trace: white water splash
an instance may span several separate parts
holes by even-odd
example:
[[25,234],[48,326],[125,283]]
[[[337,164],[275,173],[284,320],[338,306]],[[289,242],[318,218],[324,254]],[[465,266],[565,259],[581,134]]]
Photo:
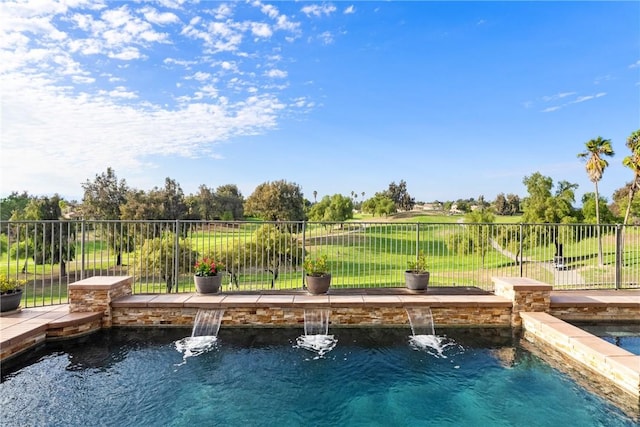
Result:
[[216,347],[218,340],[216,336],[193,336],[184,338],[175,342],[175,346],[177,351],[183,354],[183,362],[177,365],[178,366],[185,364],[188,358],[198,356],[211,350]]
[[324,355],[332,350],[337,344],[337,339],[332,335],[316,334],[314,335],[304,335],[297,338],[296,344],[295,348],[302,348],[313,352],[317,354],[316,359],[324,357]]
[[455,342],[446,338],[435,335],[413,335],[409,337],[411,347],[415,350],[420,351],[424,351],[431,355],[440,358],[447,358],[445,352],[448,348],[458,346]]

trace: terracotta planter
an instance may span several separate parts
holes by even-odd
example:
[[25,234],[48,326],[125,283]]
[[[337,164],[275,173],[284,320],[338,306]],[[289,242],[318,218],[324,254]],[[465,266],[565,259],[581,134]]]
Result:
[[221,285],[222,279],[222,275],[219,274],[215,276],[194,276],[194,280],[196,291],[200,294],[210,294],[219,292]]
[[310,294],[317,295],[326,294],[330,286],[331,280],[331,274],[327,273],[326,274],[319,276],[306,275],[306,281],[307,289]]
[[20,304],[23,292],[22,289],[17,290],[17,291],[0,295],[0,312],[4,312],[16,310]]
[[407,288],[412,291],[423,291],[427,289],[429,280],[430,274],[429,272],[419,273],[411,271],[405,271],[405,283]]

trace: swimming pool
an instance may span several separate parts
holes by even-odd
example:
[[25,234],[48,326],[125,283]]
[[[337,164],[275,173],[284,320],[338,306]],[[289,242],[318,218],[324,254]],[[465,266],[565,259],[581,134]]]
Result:
[[294,329],[249,329],[221,328],[217,342],[208,352],[187,358],[175,345],[191,331],[184,329],[115,329],[101,332],[81,340],[51,345],[20,360],[21,365],[3,366],[0,400],[3,425],[74,426],[96,425],[115,426],[185,426],[208,425],[243,426],[457,426],[462,425],[495,426],[532,425],[631,426],[636,424],[614,407],[584,390],[518,345],[518,340],[509,329],[438,330],[438,335],[445,336],[443,354],[411,345],[409,329],[367,328],[330,330],[337,342],[334,348],[322,357],[297,345],[301,331]]

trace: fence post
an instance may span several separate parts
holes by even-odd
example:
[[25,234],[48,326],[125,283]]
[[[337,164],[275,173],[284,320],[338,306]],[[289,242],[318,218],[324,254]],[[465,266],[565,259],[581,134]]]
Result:
[[305,278],[304,263],[306,256],[306,229],[307,221],[302,221],[302,263],[303,267],[301,270],[301,279],[302,287],[304,290],[305,286]]
[[178,288],[179,261],[180,257],[179,248],[179,238],[178,234],[179,230],[179,225],[180,220],[176,218],[174,225],[174,249],[173,254],[174,252],[173,263],[173,283],[172,283],[176,293],[179,291]]
[[418,259],[420,250],[420,223],[416,223],[416,255],[415,260],[417,263]]
[[624,230],[622,225],[617,224],[615,238],[616,236],[615,269],[615,288],[616,290],[620,289],[621,283],[621,278],[622,272],[621,270],[623,262],[623,236]]
[[518,259],[520,273],[520,277],[524,277],[523,272],[523,241],[524,237],[523,230],[524,226],[521,222],[519,225],[520,226],[519,235],[519,261]]
[[81,271],[80,278],[81,280],[85,278],[85,225],[85,221],[86,220],[82,219],[81,224]]

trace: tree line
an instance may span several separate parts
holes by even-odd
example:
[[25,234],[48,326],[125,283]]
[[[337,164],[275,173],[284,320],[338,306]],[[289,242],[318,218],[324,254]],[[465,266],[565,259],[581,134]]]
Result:
[[[83,197],[80,203],[63,200],[60,196],[42,197],[15,192],[0,200],[0,216],[2,220],[39,219],[54,219],[55,213],[50,203],[59,203],[60,218],[79,218],[101,220],[239,220],[250,217],[271,221],[344,221],[352,218],[354,209],[376,216],[388,216],[400,211],[411,211],[416,205],[416,200],[409,194],[406,181],[391,182],[385,190],[376,193],[368,199],[361,193],[362,199],[358,200],[358,193],[352,190],[350,195],[333,194],[317,200],[317,191],[313,191],[313,202],[307,200],[298,184],[284,180],[263,183],[257,186],[251,195],[245,198],[235,184],[222,185],[215,188],[200,184],[196,193],[185,195],[179,183],[169,177],[165,178],[164,186],[143,190],[130,187],[124,179],[119,179],[110,166],[106,171],[82,183]],[[640,205],[634,197],[640,187],[640,129],[628,136],[626,144],[632,154],[623,158],[623,164],[633,172],[633,179],[614,192],[611,205],[599,193],[598,185],[608,164],[607,158],[615,155],[610,140],[599,137],[585,143],[586,150],[577,155],[584,160],[586,169],[595,191],[584,195],[581,209],[574,208],[577,185],[564,180],[554,184],[553,179],[536,172],[522,179],[528,194],[522,200],[519,195],[499,193],[491,204],[482,197],[431,203],[446,211],[470,212],[475,209],[490,209],[497,215],[522,215],[525,222],[596,222],[622,222],[637,221]]]
[[[214,189],[201,184],[197,193],[186,195],[175,180],[167,177],[163,186],[146,191],[132,188],[110,168],[83,183],[83,198],[80,204],[66,201],[57,195],[50,197],[40,197],[15,192],[0,200],[0,214],[3,220],[51,221],[76,217],[97,220],[237,220],[249,217],[278,222],[311,220],[316,221],[339,222],[351,219],[356,206],[366,213],[382,216],[413,209],[417,202],[409,193],[405,180],[390,183],[386,190],[375,193],[373,197],[357,202],[355,191],[349,197],[338,194],[323,197],[318,203],[314,190],[314,202],[305,199],[301,187],[295,183],[282,180],[260,184],[246,200],[235,184],[221,185]],[[494,222],[496,214],[521,214],[524,223],[568,224],[573,223],[610,223],[636,221],[640,210],[634,196],[640,187],[640,129],[630,134],[626,144],[632,153],[623,159],[623,164],[634,172],[633,180],[614,193],[614,201],[611,205],[599,194],[598,185],[614,152],[610,140],[599,137],[585,142],[585,151],[578,153],[578,157],[585,160],[585,169],[594,186],[594,192],[583,195],[581,209],[574,208],[576,184],[566,181],[554,183],[553,179],[536,172],[522,179],[528,194],[522,200],[514,194],[499,194],[493,203],[486,202],[483,197],[455,202],[456,209],[467,213],[466,221],[480,224]],[[59,224],[17,228],[12,240],[19,243],[12,250],[31,255],[36,264],[60,264],[64,276],[65,263],[75,257],[74,233],[65,220]],[[122,224],[116,222],[104,232],[104,238],[117,255],[116,265],[120,265],[122,252],[140,246],[151,264],[154,257],[165,260],[171,239],[161,227],[155,230],[149,241],[137,242],[121,229]],[[480,250],[482,254],[489,248],[487,230],[479,227],[478,236],[461,240],[460,236],[451,236],[450,247],[456,251]],[[550,238],[552,242],[558,237],[533,233],[529,236],[506,237],[494,236],[507,248],[513,241],[524,240],[527,245]],[[271,261],[275,281],[281,254],[277,253]],[[594,228],[599,244],[599,259],[602,264],[602,246],[599,226]],[[2,252],[7,251],[5,235],[0,242]],[[166,281],[169,287],[173,279],[169,276]],[[447,202],[442,205],[452,207],[455,203]]]

